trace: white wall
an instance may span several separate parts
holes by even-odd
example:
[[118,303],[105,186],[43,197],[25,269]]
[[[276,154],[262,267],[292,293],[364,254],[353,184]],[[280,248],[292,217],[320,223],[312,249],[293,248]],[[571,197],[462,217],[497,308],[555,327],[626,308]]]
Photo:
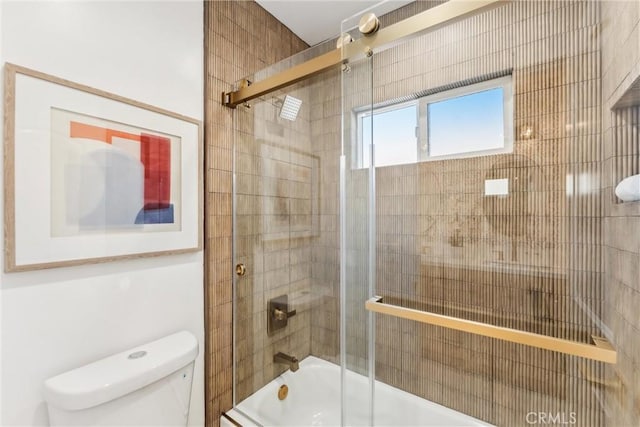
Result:
[[[144,259],[22,273],[2,274],[0,295],[1,367],[0,424],[4,426],[21,425],[48,425],[48,419],[42,395],[42,383],[46,378],[102,357],[183,329],[191,331],[200,340],[200,353],[197,360],[192,399],[190,425],[204,425],[204,390],[203,253]],[[169,2],[11,2],[0,2],[0,59],[88,85],[203,120],[203,4],[197,1]]]

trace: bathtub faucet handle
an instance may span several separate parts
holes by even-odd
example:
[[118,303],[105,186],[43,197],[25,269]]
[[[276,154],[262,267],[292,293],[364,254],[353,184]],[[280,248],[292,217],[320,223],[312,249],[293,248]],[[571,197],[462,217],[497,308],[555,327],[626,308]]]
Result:
[[269,300],[266,313],[267,315],[267,332],[270,337],[274,332],[286,327],[288,324],[289,318],[296,315],[296,310],[290,310],[288,295],[284,294]]
[[275,308],[273,314],[273,316],[275,319],[280,321],[285,320],[295,315],[296,315],[296,310],[286,311],[279,308]]

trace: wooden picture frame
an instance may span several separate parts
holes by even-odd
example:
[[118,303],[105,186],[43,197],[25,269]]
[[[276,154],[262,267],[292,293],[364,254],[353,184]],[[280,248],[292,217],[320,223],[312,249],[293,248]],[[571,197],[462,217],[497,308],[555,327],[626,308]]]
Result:
[[5,67],[4,142],[4,179],[5,272],[11,272],[105,262],[121,259],[177,254],[202,250],[203,236],[203,157],[202,124],[198,120],[110,93],[6,62]]

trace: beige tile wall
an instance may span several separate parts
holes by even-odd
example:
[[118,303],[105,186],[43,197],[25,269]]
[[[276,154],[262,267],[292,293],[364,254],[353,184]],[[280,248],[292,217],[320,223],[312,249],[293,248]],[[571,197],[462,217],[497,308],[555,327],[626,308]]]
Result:
[[204,3],[205,9],[205,81],[206,101],[205,109],[206,189],[206,267],[205,308],[207,337],[206,342],[206,404],[207,426],[219,426],[220,411],[231,409],[232,401],[232,193],[233,129],[232,110],[221,105],[221,92],[230,90],[236,81],[306,48],[305,44],[288,29],[253,1],[208,1]]
[[640,76],[640,3],[632,1],[624,2],[607,1],[602,4],[603,142],[603,221],[604,320],[611,331],[614,344],[618,352],[618,364],[607,369],[605,375],[609,385],[603,389],[607,406],[606,417],[607,426],[640,425],[640,319],[637,308],[640,302],[640,202],[623,203],[615,197],[614,188],[623,177],[640,173],[640,105],[617,109],[611,109]]

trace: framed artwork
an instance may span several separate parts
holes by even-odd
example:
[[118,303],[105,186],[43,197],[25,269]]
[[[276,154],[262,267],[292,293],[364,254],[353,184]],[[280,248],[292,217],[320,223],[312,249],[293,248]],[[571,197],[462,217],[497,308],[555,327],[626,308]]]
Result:
[[198,120],[12,64],[5,64],[5,119],[4,123],[5,187],[5,271],[9,272],[103,262],[119,259],[174,254],[200,250],[202,246],[202,195],[203,191],[202,126]]

